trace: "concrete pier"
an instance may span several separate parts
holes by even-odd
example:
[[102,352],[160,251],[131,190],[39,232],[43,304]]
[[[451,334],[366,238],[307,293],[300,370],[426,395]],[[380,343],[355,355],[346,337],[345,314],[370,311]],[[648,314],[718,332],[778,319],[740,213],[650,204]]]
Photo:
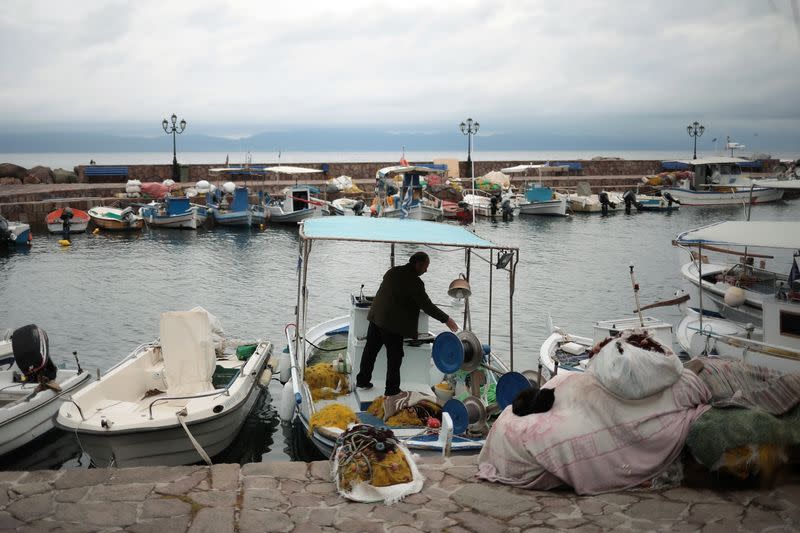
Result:
[[716,491],[675,488],[653,491],[629,491],[582,497],[570,491],[529,491],[476,480],[475,457],[420,460],[420,471],[427,477],[422,491],[392,505],[355,503],[338,496],[330,477],[329,462],[283,462],[203,466],[112,469],[71,469],[55,471],[0,472],[0,531],[133,532],[171,533],[180,531],[225,533],[274,531],[289,532],[390,532],[439,531],[492,533],[496,532],[581,531],[696,531],[730,533],[737,531],[798,531],[800,527],[800,483],[797,479],[771,490]]

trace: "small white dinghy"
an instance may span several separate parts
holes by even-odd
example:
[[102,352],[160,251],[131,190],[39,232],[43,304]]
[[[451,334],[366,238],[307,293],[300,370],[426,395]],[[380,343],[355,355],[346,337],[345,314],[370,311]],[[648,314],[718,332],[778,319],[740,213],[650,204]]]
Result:
[[56,423],[59,427],[76,435],[82,447],[97,466],[183,465],[209,460],[229,446],[236,436],[261,391],[260,381],[264,372],[271,372],[267,365],[272,349],[271,343],[260,340],[248,345],[225,339],[215,317],[201,307],[190,311],[161,313],[160,340],[142,345],[103,377],[75,395],[59,411]]
[[46,333],[35,325],[28,325],[17,329],[11,334],[4,334],[0,342],[0,455],[4,455],[42,435],[54,427],[54,417],[63,399],[90,381],[90,373],[80,370],[57,369],[49,356],[49,345]]

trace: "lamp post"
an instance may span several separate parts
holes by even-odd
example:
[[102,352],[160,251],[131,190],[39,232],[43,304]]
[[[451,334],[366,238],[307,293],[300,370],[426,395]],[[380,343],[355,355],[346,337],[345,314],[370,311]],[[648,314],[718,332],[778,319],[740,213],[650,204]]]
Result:
[[162,122],[162,126],[167,135],[172,134],[173,138],[173,164],[172,177],[173,181],[177,182],[179,181],[178,170],[178,166],[176,154],[176,134],[180,134],[185,130],[187,123],[183,118],[177,126],[177,116],[173,113],[170,118],[171,124],[166,118]]
[[696,150],[697,142],[697,138],[701,136],[706,128],[697,121],[694,121],[691,125],[687,126],[687,131],[688,135],[694,139],[694,148],[693,159],[697,159],[697,154]]
[[[470,172],[473,197],[475,194],[475,185],[474,166],[471,159],[472,143],[472,136],[478,132],[480,126],[478,122],[470,118],[465,121],[460,123],[460,129],[462,133],[468,137],[468,157],[467,161]],[[475,215],[475,203],[473,200],[472,205],[472,219],[474,225]]]

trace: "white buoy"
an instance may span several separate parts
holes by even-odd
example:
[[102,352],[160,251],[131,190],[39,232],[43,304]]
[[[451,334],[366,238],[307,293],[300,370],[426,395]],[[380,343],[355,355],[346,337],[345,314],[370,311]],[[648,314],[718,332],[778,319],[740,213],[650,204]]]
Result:
[[291,378],[291,363],[288,350],[286,350],[281,353],[279,361],[279,381],[284,384],[288,382]]
[[727,289],[724,296],[724,303],[731,307],[737,307],[741,305],[745,302],[745,293],[743,289],[736,286],[732,286]]
[[282,421],[289,422],[293,419],[295,407],[295,399],[292,384],[289,382],[284,385],[282,390],[280,403],[278,411],[279,411],[279,415]]
[[231,194],[235,191],[236,187],[235,183],[228,181],[230,182],[225,182],[222,186],[223,191],[226,193]]

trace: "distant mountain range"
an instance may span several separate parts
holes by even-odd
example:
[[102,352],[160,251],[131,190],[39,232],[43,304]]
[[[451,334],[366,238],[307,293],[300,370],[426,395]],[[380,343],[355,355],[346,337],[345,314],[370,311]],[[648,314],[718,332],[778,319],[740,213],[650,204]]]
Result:
[[[233,139],[200,134],[183,133],[177,137],[178,151],[206,152],[273,151],[280,149],[287,151],[385,151],[398,150],[402,147],[412,151],[441,150],[460,150],[466,148],[467,138],[457,130],[444,133],[408,133],[362,128],[338,128],[334,129],[300,129],[260,133],[238,139]],[[93,132],[58,132],[0,133],[0,153],[50,153],[151,152],[162,151],[167,147],[171,149],[172,137],[164,134],[152,137],[118,135]],[[612,137],[586,134],[570,135],[521,132],[479,134],[473,141],[482,150],[551,150],[618,149],[665,150],[685,147],[686,139],[675,135],[656,138],[649,136]]]

